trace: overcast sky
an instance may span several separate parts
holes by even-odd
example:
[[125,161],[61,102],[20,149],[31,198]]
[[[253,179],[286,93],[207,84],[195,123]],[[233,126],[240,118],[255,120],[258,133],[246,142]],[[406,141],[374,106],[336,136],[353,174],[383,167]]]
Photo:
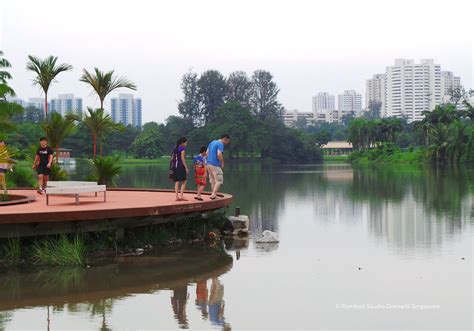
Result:
[[50,90],[51,98],[60,93],[73,93],[84,98],[86,105],[98,107],[99,103],[86,86],[78,81],[83,67],[91,69],[95,66],[103,70],[114,69],[137,84],[139,90],[134,94],[143,98],[143,121],[162,121],[170,115],[177,114],[177,101],[181,98],[180,83],[181,76],[190,69],[200,73],[208,69],[217,69],[226,75],[235,70],[244,70],[250,75],[255,69],[266,69],[272,73],[281,90],[279,99],[287,109],[311,110],[311,96],[320,91],[327,91],[336,95],[347,89],[354,89],[365,94],[365,80],[373,74],[381,72],[397,58],[434,58],[443,68],[461,76],[461,82],[467,88],[472,87],[473,65],[473,29],[474,7],[471,1],[368,1],[354,0],[298,1],[256,0],[126,1],[83,0],[79,1],[26,1],[16,0],[9,4],[0,4],[0,48],[12,64],[13,86],[20,98],[40,96],[41,92],[31,85],[32,75],[24,70],[28,54],[44,57],[51,54],[74,66],[74,71],[61,74]]

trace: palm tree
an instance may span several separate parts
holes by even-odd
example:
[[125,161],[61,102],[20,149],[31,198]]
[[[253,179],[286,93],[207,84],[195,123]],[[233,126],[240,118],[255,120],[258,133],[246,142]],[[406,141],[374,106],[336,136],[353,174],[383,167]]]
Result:
[[8,80],[12,79],[11,75],[6,69],[11,67],[10,63],[7,59],[3,58],[3,53],[4,52],[0,51],[0,132],[5,132],[6,130],[13,129],[14,125],[11,120],[13,116],[21,113],[23,109],[19,104],[7,102],[7,97],[14,97],[15,93],[13,89],[8,85]]
[[45,95],[44,107],[45,113],[45,120],[48,115],[48,91],[52,82],[55,81],[56,77],[62,72],[68,71],[74,69],[71,65],[63,63],[61,64],[57,64],[58,57],[50,56],[45,59],[41,59],[35,56],[29,55],[29,61],[26,67],[28,71],[33,71],[36,75],[33,80],[33,84],[41,87]]
[[12,78],[11,74],[7,71],[4,69],[12,67],[10,63],[7,59],[3,58],[3,53],[4,52],[0,51],[0,93],[4,100],[7,95],[14,96],[15,96],[15,92],[12,88],[8,86],[8,84],[7,80],[13,79]]
[[73,134],[76,129],[75,120],[77,119],[75,116],[67,115],[64,117],[57,113],[53,113],[50,119],[46,122],[41,125],[46,134],[48,138],[50,144],[52,148],[56,150],[56,163],[58,162],[59,154],[59,149],[64,139]]
[[468,101],[465,100],[463,103],[466,108],[466,109],[461,112],[461,116],[467,118],[468,118],[472,121],[474,121],[474,108],[472,104]]
[[83,75],[81,76],[80,81],[89,84],[97,95],[100,101],[100,109],[104,109],[104,101],[107,95],[116,89],[121,88],[127,88],[132,90],[136,90],[136,85],[130,81],[123,77],[116,77],[113,70],[106,72],[101,72],[98,68],[94,68],[95,73],[91,73],[84,69],[83,70]]
[[97,142],[104,139],[106,135],[115,131],[120,131],[124,129],[123,125],[113,122],[111,116],[105,112],[102,108],[94,110],[88,107],[87,110],[88,114],[81,120],[89,129],[92,135],[93,139],[93,155],[95,159],[97,152]]
[[385,129],[386,139],[389,142],[395,142],[397,134],[401,132],[403,129],[402,123],[400,119],[395,117],[391,117],[383,120]]
[[119,164],[120,157],[115,156],[113,157],[98,157],[92,161],[92,171],[89,179],[96,181],[101,185],[115,186],[115,179],[121,172],[122,168]]

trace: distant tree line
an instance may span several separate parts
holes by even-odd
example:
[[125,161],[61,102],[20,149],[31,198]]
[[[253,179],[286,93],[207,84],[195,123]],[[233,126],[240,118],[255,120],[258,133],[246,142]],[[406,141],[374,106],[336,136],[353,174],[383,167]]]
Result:
[[[250,78],[244,71],[235,71],[227,77],[215,70],[209,70],[199,75],[191,71],[184,74],[181,81],[182,96],[177,105],[179,115],[168,117],[164,123],[148,122],[142,128],[130,126],[113,125],[106,113],[99,114],[100,109],[94,110],[88,109],[84,118],[67,116],[59,120],[59,114],[54,114],[55,123],[50,130],[52,136],[54,129],[64,126],[59,142],[54,146],[73,149],[73,156],[110,155],[121,155],[126,157],[147,158],[156,158],[170,153],[178,138],[182,136],[189,137],[189,154],[196,154],[201,146],[206,146],[211,140],[216,139],[223,133],[228,133],[233,139],[226,151],[231,158],[237,158],[245,156],[275,158],[286,162],[297,161],[316,161],[321,159],[317,136],[312,133],[286,127],[281,120],[282,106],[278,99],[279,89],[270,72],[257,69]],[[18,128],[8,134],[9,144],[20,150],[27,151],[30,146],[37,144],[38,138],[45,133],[44,113],[33,107],[29,107],[11,118]],[[81,80],[89,84],[100,98],[102,103],[109,90],[117,84],[121,87],[136,88],[133,84],[123,79],[117,82],[112,76],[112,72],[104,73],[96,69],[93,74],[85,71]],[[66,122],[74,120],[73,127],[69,128]],[[47,122],[52,122],[53,114],[49,114]],[[101,83],[107,87],[101,89]]]

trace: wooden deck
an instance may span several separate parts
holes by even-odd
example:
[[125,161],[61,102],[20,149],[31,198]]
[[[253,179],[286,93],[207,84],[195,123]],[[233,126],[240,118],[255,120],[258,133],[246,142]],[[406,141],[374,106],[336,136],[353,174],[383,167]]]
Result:
[[[33,235],[54,233],[53,227],[59,228],[59,224],[71,223],[76,227],[88,225],[98,228],[100,223],[106,220],[113,221],[126,227],[160,223],[166,222],[171,216],[182,216],[187,214],[212,211],[229,206],[232,202],[232,196],[228,194],[222,194],[215,200],[209,200],[209,194],[205,194],[202,202],[194,199],[195,192],[186,192],[185,197],[189,201],[175,201],[175,195],[173,191],[165,190],[141,189],[112,189],[107,191],[107,202],[104,202],[100,192],[96,198],[94,194],[81,194],[80,205],[75,205],[75,199],[71,196],[50,196],[50,206],[46,205],[45,196],[37,194],[35,190],[11,190],[11,193],[30,196],[36,194],[37,200],[30,203],[0,207],[0,238],[15,232],[22,236],[26,229],[19,229],[19,225],[29,225],[31,231],[27,231],[26,235]],[[38,231],[43,227],[47,227],[49,231]]]

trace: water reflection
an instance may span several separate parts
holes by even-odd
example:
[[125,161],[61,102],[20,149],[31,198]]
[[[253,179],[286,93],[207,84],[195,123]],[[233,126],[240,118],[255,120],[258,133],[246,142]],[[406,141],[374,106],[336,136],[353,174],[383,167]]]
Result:
[[[232,258],[221,248],[214,249],[194,247],[175,251],[157,252],[151,255],[129,258],[121,258],[116,262],[92,267],[88,269],[74,268],[58,268],[33,272],[21,270],[0,273],[0,330],[6,329],[16,310],[23,308],[43,307],[44,311],[43,326],[49,329],[49,325],[54,323],[66,312],[73,315],[88,316],[99,324],[101,330],[113,329],[109,326],[109,317],[113,315],[115,307],[132,295],[141,294],[156,294],[162,291],[172,291],[170,305],[179,328],[190,328],[187,310],[189,295],[189,287],[196,284],[196,303],[207,304],[206,310],[202,310],[201,304],[196,307],[204,312],[202,316],[212,324],[230,330],[230,324],[224,322],[224,288],[218,277],[232,269]],[[207,282],[210,286],[209,298],[207,296]]]
[[[234,194],[234,205],[250,216],[252,235],[249,242],[240,238],[226,239],[223,243],[235,262],[231,272],[200,275],[184,282],[158,282],[154,288],[139,291],[129,284],[124,285],[130,295],[117,298],[112,295],[100,298],[114,301],[113,310],[105,313],[106,324],[112,328],[126,322],[119,317],[135,307],[153,307],[157,312],[157,297],[164,298],[165,306],[159,308],[166,312],[144,314],[138,309],[129,315],[136,321],[147,320],[156,328],[230,328],[230,324],[237,329],[299,329],[311,327],[326,329],[408,329],[421,326],[428,328],[460,329],[470,325],[472,310],[472,242],[474,171],[465,169],[436,169],[406,166],[354,167],[345,164],[303,165],[282,165],[266,162],[230,162],[226,168],[226,181],[223,189]],[[126,171],[121,186],[170,187],[165,166],[137,166]],[[431,304],[440,305],[439,309],[430,311],[408,310],[358,310],[337,308],[339,304]],[[258,245],[254,241],[261,231],[267,229],[279,232],[281,243],[272,245]],[[22,286],[11,281],[9,289],[14,297],[22,293]],[[176,251],[168,257],[187,258]],[[95,328],[102,322],[102,316],[97,316]],[[14,313],[9,319],[12,323],[19,319]],[[144,283],[138,274],[135,285]],[[174,270],[175,277],[180,278],[178,270]],[[83,276],[70,276],[72,281]],[[61,310],[68,308],[61,302]],[[129,324],[132,329],[140,324]],[[162,320],[170,317],[171,323]],[[142,293],[137,298],[132,293]],[[116,272],[112,268],[107,274]]]
[[[439,247],[443,240],[463,231],[467,222],[471,222],[474,218],[473,190],[474,184],[474,171],[466,169],[387,165],[367,167],[355,167],[342,163],[330,163],[319,165],[281,165],[270,162],[229,162],[226,168],[226,182],[223,190],[230,192],[234,195],[234,206],[239,206],[244,213],[249,214],[253,234],[260,234],[264,229],[279,232],[280,216],[302,204],[312,206],[313,221],[321,225],[342,224],[351,227],[366,223],[369,237],[396,245],[400,250],[418,247]],[[126,167],[120,185],[134,187],[171,187],[171,183],[166,180],[166,167],[161,165],[141,165]]]

